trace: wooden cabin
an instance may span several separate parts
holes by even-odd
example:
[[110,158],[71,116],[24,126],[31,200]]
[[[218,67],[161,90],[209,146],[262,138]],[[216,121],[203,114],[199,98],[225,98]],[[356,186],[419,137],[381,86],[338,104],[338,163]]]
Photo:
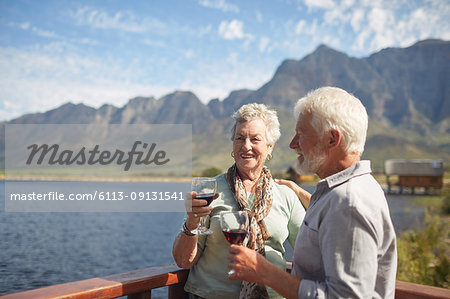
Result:
[[[444,168],[442,160],[436,160],[416,159],[412,160],[398,159],[385,160],[385,172],[388,189],[388,193],[392,193],[392,186],[398,186],[400,193],[403,193],[404,188],[410,188],[412,193],[414,194],[416,188],[424,188],[426,194],[433,189],[442,189],[443,185]],[[398,176],[398,182],[393,182],[390,180],[392,176]]]
[[289,167],[287,171],[286,171],[288,175],[288,179],[292,181],[293,181],[298,184],[301,183],[302,179],[302,176],[298,174],[296,170],[292,167]]

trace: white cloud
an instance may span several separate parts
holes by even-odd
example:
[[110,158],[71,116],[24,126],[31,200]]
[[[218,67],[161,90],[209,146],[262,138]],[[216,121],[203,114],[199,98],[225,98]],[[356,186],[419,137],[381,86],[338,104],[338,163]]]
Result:
[[225,21],[221,22],[218,29],[219,36],[227,40],[241,39],[245,38],[246,35],[244,34],[243,27],[243,22],[238,20],[233,20],[229,22]]
[[231,65],[236,66],[238,63],[238,59],[239,53],[235,52],[231,52],[226,59],[226,62]]
[[18,23],[15,22],[11,22],[7,25],[11,27],[19,28],[22,30],[27,31],[31,29],[32,30],[30,31],[39,36],[49,38],[59,38],[59,37],[55,32],[46,30],[35,26],[31,26],[30,22]]
[[184,54],[185,58],[189,59],[193,57],[194,57],[194,52],[191,50],[187,50],[183,52],[185,53]]
[[303,1],[297,0],[308,8],[309,14],[314,10],[314,16],[319,22],[315,30],[310,27],[315,25],[305,18],[295,24],[293,30],[297,35],[304,34],[313,36],[313,34],[320,34],[324,37],[320,40],[325,41],[325,35],[332,32],[345,38],[349,39],[351,50],[366,54],[387,47],[408,46],[416,41],[431,38],[450,39],[450,24],[447,19],[450,14],[450,2],[432,0],[421,3],[404,0],[363,0],[359,1],[351,0],[336,1],[332,0],[307,0]]
[[263,21],[263,17],[262,13],[258,10],[256,12],[256,17],[257,21],[261,23]]
[[201,28],[197,30],[197,35],[200,39],[201,38],[208,34],[212,31],[212,26],[210,25],[206,25],[208,26],[201,27]]
[[334,8],[335,4],[334,4],[333,0],[305,0],[304,3],[309,9],[319,8],[320,9],[329,9]]
[[142,41],[144,42],[143,43],[149,46],[153,47],[162,48],[166,48],[168,47],[165,41],[161,40],[150,39],[146,39]]
[[[93,28],[106,29],[115,29],[127,32],[143,32],[147,30],[148,24],[142,21],[137,19],[131,12],[127,11],[119,11],[111,15],[107,12],[84,7],[85,8],[80,8],[75,12],[71,13],[72,17],[76,20],[78,25],[83,25],[92,26]],[[156,25],[162,25],[159,21],[153,20]]]
[[446,18],[450,13],[450,2],[446,5],[439,5],[434,2],[429,3],[433,5],[426,5],[412,9],[401,10],[397,9],[385,9],[379,6],[374,6],[366,7],[367,15],[367,23],[360,26],[361,30],[356,32],[356,36],[355,41],[352,47],[354,49],[368,51],[377,51],[385,47],[400,46],[408,46],[417,41],[429,38],[439,38],[446,39],[450,38],[450,24]]
[[304,33],[304,29],[306,24],[306,21],[305,20],[301,20],[296,24],[295,28],[295,32],[296,34],[300,34]]
[[213,63],[206,61],[200,62],[197,70],[192,70],[192,73],[185,76],[186,80],[177,88],[184,90],[191,90],[198,96],[203,103],[205,103],[214,98],[224,99],[233,90],[244,89],[255,89],[259,88],[270,79],[275,66],[266,64],[253,65],[247,61],[247,57],[239,56],[239,52],[231,52],[223,62],[219,63]]
[[268,47],[270,40],[267,36],[262,36],[260,39],[259,46],[259,50],[261,53],[265,52],[268,48]]
[[23,30],[28,30],[30,28],[30,24],[29,22],[19,23],[14,22],[10,22],[9,21],[8,26],[13,27],[19,28]]
[[236,5],[229,3],[225,0],[200,0],[198,1],[199,5],[206,7],[218,9],[224,12],[232,12],[239,13],[239,7]]
[[35,33],[39,36],[43,37],[52,38],[58,38],[58,36],[55,32],[44,30],[33,26],[32,31]]
[[362,26],[362,24],[364,20],[364,10],[360,9],[356,9],[352,15],[351,18],[350,22],[352,27],[355,32],[359,32]]
[[129,99],[138,95],[153,95],[159,97],[174,90],[176,86],[151,84],[138,80],[141,70],[137,69],[131,61],[129,69],[107,60],[95,59],[71,53],[60,54],[56,45],[52,47],[42,47],[31,50],[20,50],[12,48],[0,48],[0,98],[3,105],[0,110],[0,120],[9,119],[19,116],[25,112],[36,112],[49,110],[69,101],[76,103],[83,102],[90,106],[98,107],[106,102],[119,106],[124,105]]
[[295,26],[295,28],[294,30],[297,35],[302,34],[313,36],[315,36],[319,34],[319,27],[317,19],[315,19],[311,22],[313,23],[308,23],[304,20],[300,20]]

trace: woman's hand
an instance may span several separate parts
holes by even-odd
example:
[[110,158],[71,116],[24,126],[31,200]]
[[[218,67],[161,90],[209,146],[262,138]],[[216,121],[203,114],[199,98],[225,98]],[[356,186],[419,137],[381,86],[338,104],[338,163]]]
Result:
[[[198,193],[194,191],[187,194],[187,198],[185,203],[186,207],[187,214],[186,225],[189,230],[193,230],[198,227],[200,222],[200,218],[209,215],[213,209],[209,206],[207,206],[207,201],[202,199],[196,199],[197,194]],[[219,198],[219,194],[216,193],[213,200]]]
[[311,194],[302,188],[297,184],[294,182],[289,180],[279,179],[274,179],[275,182],[281,185],[285,185],[287,186],[294,191],[301,202],[301,203],[305,209],[305,211],[308,207],[310,202]]

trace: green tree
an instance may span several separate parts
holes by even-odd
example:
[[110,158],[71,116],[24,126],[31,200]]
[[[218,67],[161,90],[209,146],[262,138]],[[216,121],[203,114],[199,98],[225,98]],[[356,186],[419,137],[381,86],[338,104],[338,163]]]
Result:
[[217,175],[222,173],[222,170],[218,168],[214,167],[210,167],[208,168],[203,170],[201,174],[201,176],[206,177],[213,177],[217,176]]
[[398,247],[398,256],[399,260],[397,278],[399,280],[447,288],[449,287],[450,275],[450,263],[449,259],[450,249],[449,239],[450,235],[448,218],[437,215],[431,215],[428,211],[425,218],[425,226],[424,230],[418,231],[406,231],[397,239]]

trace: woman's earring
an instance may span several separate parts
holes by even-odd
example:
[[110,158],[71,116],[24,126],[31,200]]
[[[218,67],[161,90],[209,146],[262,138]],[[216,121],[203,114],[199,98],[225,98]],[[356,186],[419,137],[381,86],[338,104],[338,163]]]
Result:
[[231,152],[231,157],[235,158],[234,157],[234,151]]
[[272,154],[268,154],[267,159],[267,161],[271,161],[273,157]]

